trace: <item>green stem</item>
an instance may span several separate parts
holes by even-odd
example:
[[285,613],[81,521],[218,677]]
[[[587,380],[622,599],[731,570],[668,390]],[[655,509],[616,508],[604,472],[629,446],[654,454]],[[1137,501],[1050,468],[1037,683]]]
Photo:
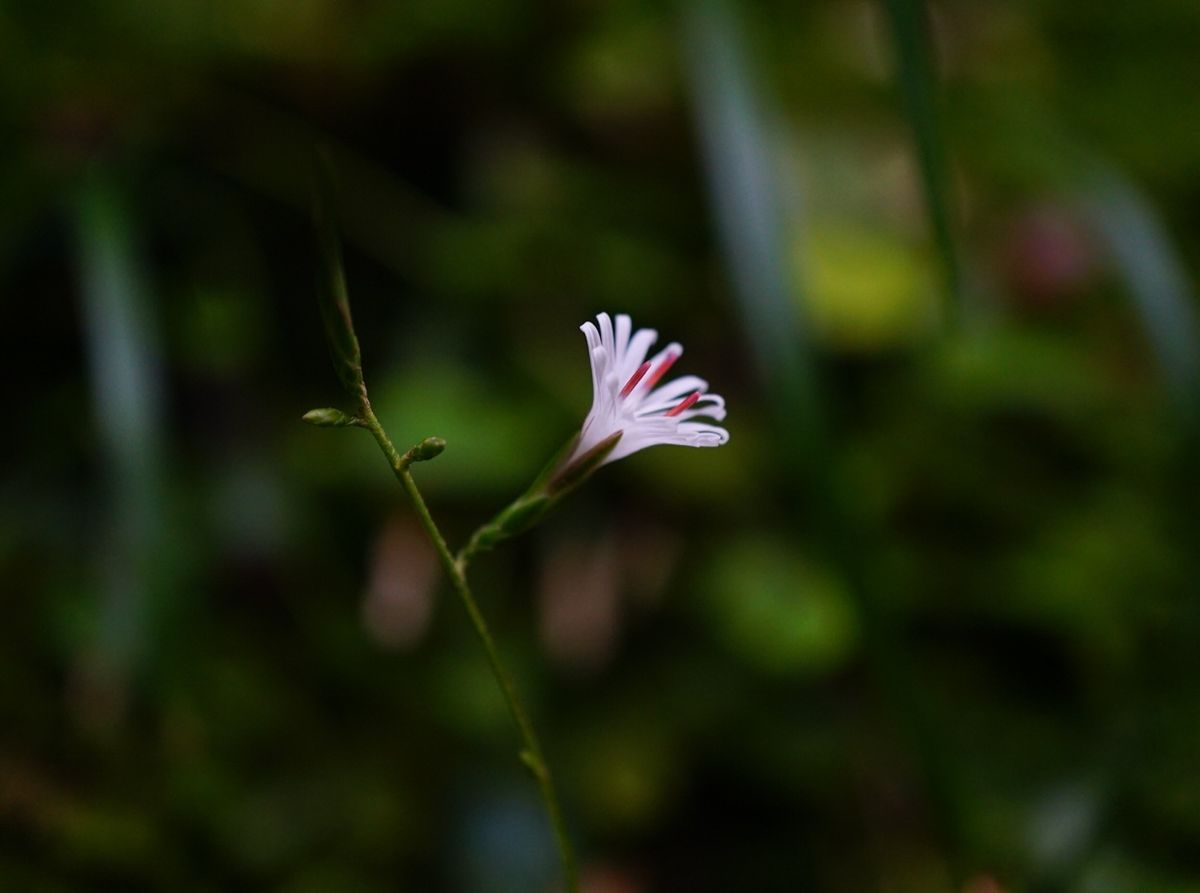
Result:
[[362,397],[361,425],[371,432],[409,498],[421,524],[434,546],[440,561],[485,651],[488,662],[519,732],[523,746],[519,756],[534,777],[555,837],[562,868],[566,893],[578,893],[578,873],[550,772],[539,741],[528,715],[517,693],[512,678],[503,664],[491,633],[466,580],[464,562],[456,560],[432,517],[409,469],[416,448],[402,455],[397,451],[375,415],[364,393]]

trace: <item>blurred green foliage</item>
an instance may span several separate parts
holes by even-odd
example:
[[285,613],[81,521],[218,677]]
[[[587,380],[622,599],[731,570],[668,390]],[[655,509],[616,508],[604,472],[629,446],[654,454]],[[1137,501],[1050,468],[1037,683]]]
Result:
[[[758,164],[777,270],[749,268],[780,293],[753,310],[719,234],[747,234],[700,134],[713,111],[681,6],[646,2],[105,2],[58,6],[17,1],[0,8],[0,250],[5,460],[0,485],[0,890],[551,890],[555,856],[490,675],[375,447],[361,431],[319,431],[298,421],[311,406],[340,405],[314,295],[319,252],[309,219],[312,148],[327,145],[339,179],[349,289],[375,407],[399,445],[441,435],[448,449],[416,474],[454,545],[522,489],[588,410],[583,320],[618,310],[688,346],[682,363],[729,399],[731,444],[717,451],[650,450],[604,470],[539,529],[478,562],[473,580],[543,733],[592,893],[612,891],[1200,891],[1200,790],[1192,782],[1200,741],[1195,294],[1200,228],[1200,122],[1189,111],[1200,75],[1200,6],[1179,0],[1088,7],[1060,0],[1004,4],[938,3],[930,13],[944,195],[970,313],[948,325],[940,264],[883,6],[865,2],[727,3],[725,19],[764,128],[726,130]],[[805,453],[795,437],[804,388],[818,397],[825,449]],[[880,671],[880,644],[901,655],[895,679]]]

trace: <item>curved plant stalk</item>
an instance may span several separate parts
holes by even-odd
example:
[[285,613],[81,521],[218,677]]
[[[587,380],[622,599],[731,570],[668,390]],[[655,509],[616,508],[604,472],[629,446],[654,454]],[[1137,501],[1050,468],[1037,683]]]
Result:
[[1168,393],[1185,433],[1193,440],[1200,438],[1200,318],[1197,314],[1195,293],[1183,262],[1159,214],[1134,181],[1115,166],[1087,156],[1078,166],[1085,172],[1076,189],[1079,205],[1093,226],[1119,274],[1126,283]]
[[409,469],[411,463],[432,458],[440,453],[446,444],[439,438],[427,438],[403,454],[398,452],[375,415],[364,392],[358,425],[369,430],[387,459],[417,514],[419,521],[435,548],[442,566],[467,614],[485,652],[489,664],[522,740],[521,760],[534,777],[555,837],[566,889],[570,893],[578,890],[577,869],[550,772],[538,738],[509,673],[501,660],[494,639],[471,591],[465,573],[465,563],[456,560],[432,517]]
[[868,568],[877,532],[859,520],[833,440],[811,344],[794,295],[796,284],[789,279],[784,251],[787,210],[779,203],[778,172],[770,147],[774,144],[777,116],[748,64],[731,2],[707,0],[686,6],[684,18],[688,78],[719,239],[749,343],[759,363],[759,373],[771,389],[780,438],[790,451],[783,485],[803,495],[806,516],[816,520],[815,540],[838,571],[855,605],[874,682],[886,701],[892,722],[914,759],[952,868],[966,863],[968,801],[959,769],[935,719],[895,607]]
[[363,373],[359,344],[353,326],[336,230],[327,203],[332,194],[327,163],[318,164],[315,217],[323,261],[318,297],[335,369],[344,388],[357,405],[353,415],[334,408],[315,409],[305,414],[304,421],[319,427],[363,427],[372,434],[409,499],[421,525],[436,550],[440,562],[477,635],[523,744],[518,757],[533,775],[555,837],[566,893],[578,893],[578,872],[549,768],[537,735],[465,577],[466,560],[456,559],[431,515],[411,473],[410,464],[435,458],[446,448],[443,439],[430,436],[402,454],[395,447],[372,409]]

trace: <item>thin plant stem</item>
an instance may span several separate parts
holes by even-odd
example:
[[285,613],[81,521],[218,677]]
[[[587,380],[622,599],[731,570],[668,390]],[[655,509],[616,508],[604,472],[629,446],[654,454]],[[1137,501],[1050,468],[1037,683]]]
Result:
[[528,714],[517,693],[513,680],[502,661],[492,635],[467,582],[464,563],[456,560],[432,517],[409,469],[416,448],[403,455],[398,452],[373,412],[364,392],[362,396],[360,423],[373,435],[410,500],[421,524],[435,548],[442,566],[467,614],[487,657],[488,662],[521,737],[523,748],[518,756],[534,777],[554,834],[562,869],[566,893],[578,893],[578,874],[572,849],[566,830],[552,778],[539,741]]

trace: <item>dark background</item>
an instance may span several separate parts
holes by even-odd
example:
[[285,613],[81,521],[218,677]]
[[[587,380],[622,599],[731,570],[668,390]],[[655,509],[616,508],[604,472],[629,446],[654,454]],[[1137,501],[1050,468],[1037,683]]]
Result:
[[449,447],[415,474],[452,544],[505,505],[582,422],[590,389],[581,323],[602,310],[626,313],[688,347],[677,369],[702,375],[728,400],[731,443],[718,450],[652,449],[604,469],[541,527],[474,565],[472,580],[544,738],[591,893],[666,891],[1200,891],[1197,491],[1200,352],[1192,288],[1200,245],[1200,7],[1192,1],[949,3],[913,10],[906,0],[665,4],[630,0],[249,0],[46,3],[0,5],[0,398],[0,890],[549,891],[556,881],[553,845],[488,668],[387,466],[364,431],[317,431],[298,420],[312,406],[341,405],[314,298],[318,254],[309,216],[313,147],[326,146],[338,176],[348,281],[373,402],[400,447],[437,434]]

